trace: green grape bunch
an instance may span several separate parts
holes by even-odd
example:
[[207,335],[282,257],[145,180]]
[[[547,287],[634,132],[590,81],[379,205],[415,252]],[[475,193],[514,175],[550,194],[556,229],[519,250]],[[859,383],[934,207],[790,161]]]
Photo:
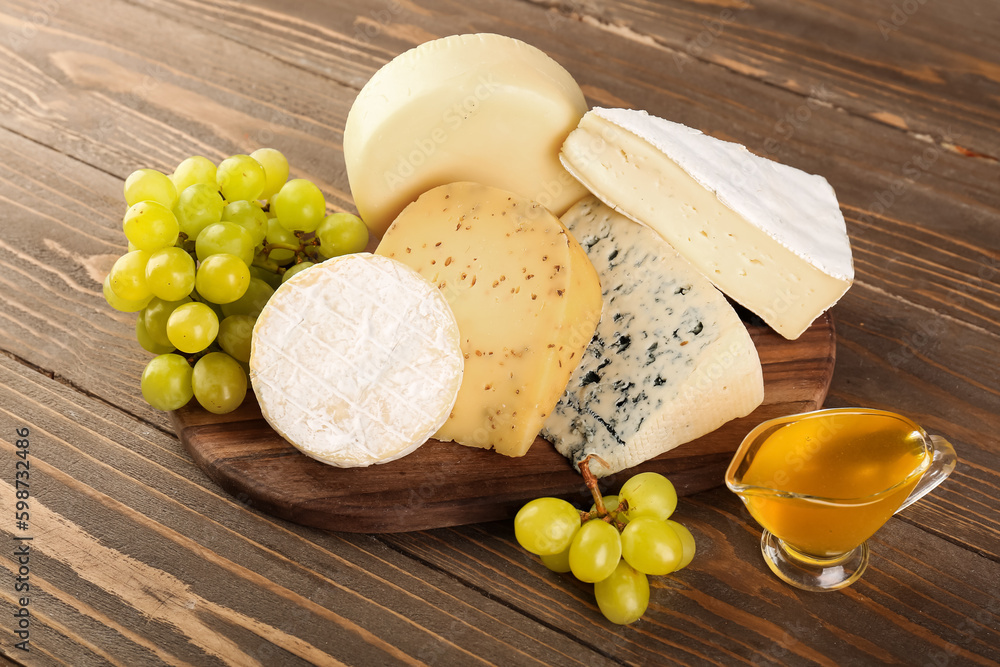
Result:
[[666,477],[654,472],[640,473],[627,480],[617,495],[602,496],[588,465],[592,455],[580,463],[580,469],[595,501],[589,512],[580,511],[567,501],[556,498],[538,498],[524,505],[514,518],[515,538],[524,549],[538,556],[549,570],[559,573],[569,573],[582,582],[594,584],[595,599],[600,612],[612,623],[626,625],[639,620],[648,608],[650,593],[648,576],[667,575],[681,570],[693,560],[696,548],[694,537],[687,528],[670,518],[678,504],[676,490]]
[[135,336],[141,347],[156,356],[144,368],[140,383],[141,394],[152,407],[166,411],[179,409],[194,399],[206,410],[221,415],[237,409],[246,397],[253,325],[271,296],[282,283],[328,258],[364,251],[369,239],[366,225],[358,216],[342,212],[327,214],[327,202],[321,190],[308,179],[289,179],[289,164],[283,153],[266,147],[247,155],[233,155],[216,164],[202,155],[184,159],[170,175],[153,169],[137,169],[124,183],[125,212],[122,225],[129,251],[118,258],[101,286],[106,303],[119,312],[136,313]]

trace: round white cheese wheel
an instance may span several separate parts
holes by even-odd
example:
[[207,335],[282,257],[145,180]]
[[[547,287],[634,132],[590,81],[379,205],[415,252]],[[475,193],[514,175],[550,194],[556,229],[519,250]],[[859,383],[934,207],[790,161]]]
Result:
[[487,33],[456,35],[430,41],[401,54],[380,69],[361,90],[348,115],[344,133],[344,154],[352,195],[360,215],[375,235],[380,236],[405,206],[431,188],[457,181],[470,181],[510,191],[544,205],[559,216],[588,191],[565,170],[559,160],[560,146],[588,109],[583,93],[570,74],[541,50],[513,38]]
[[415,450],[442,426],[454,405],[464,373],[458,328],[453,313],[438,289],[412,269],[392,259],[363,253],[328,260],[294,276],[276,290],[256,322],[251,343],[250,378],[264,417],[278,433],[305,454],[337,467],[361,467],[395,460]]

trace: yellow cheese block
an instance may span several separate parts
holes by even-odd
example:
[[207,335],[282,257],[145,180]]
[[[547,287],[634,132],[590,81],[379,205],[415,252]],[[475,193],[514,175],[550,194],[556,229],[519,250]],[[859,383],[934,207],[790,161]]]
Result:
[[542,51],[519,40],[496,34],[453,35],[422,44],[392,59],[367,82],[355,100],[346,121],[343,140],[344,158],[352,194],[360,215],[375,236],[380,236],[403,208],[432,187],[467,179],[508,190],[543,204],[559,216],[588,191],[564,169],[559,160],[560,146],[588,109],[582,91],[569,72]]
[[456,316],[465,360],[464,378],[452,414],[434,437],[470,446],[493,449],[508,456],[524,456],[563,393],[569,379],[593,335],[601,315],[602,297],[598,276],[586,254],[556,217],[536,202],[496,188],[465,182],[432,188],[404,209],[385,233],[375,253],[404,262],[439,287]]

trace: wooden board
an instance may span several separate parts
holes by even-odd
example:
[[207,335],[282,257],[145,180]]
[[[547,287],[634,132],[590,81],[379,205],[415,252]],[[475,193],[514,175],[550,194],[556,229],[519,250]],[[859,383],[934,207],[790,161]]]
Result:
[[[431,440],[411,454],[394,462],[365,468],[342,469],[323,464],[300,453],[269,427],[251,393],[240,409],[227,415],[214,415],[193,404],[171,414],[177,434],[198,465],[230,494],[264,512],[302,524],[345,532],[398,532],[481,522],[511,517],[526,501],[539,496],[559,496],[580,504],[590,501],[581,477],[549,443],[539,437],[524,458],[508,458],[489,451]],[[634,472],[652,470],[669,476],[682,496],[719,486],[731,456],[748,430],[765,419],[820,408],[827,394],[835,363],[835,331],[827,313],[798,339],[790,342],[763,325],[748,325],[763,365],[766,398],[761,406],[745,418],[734,420],[713,432],[633,468],[602,480],[602,487],[613,493]]]

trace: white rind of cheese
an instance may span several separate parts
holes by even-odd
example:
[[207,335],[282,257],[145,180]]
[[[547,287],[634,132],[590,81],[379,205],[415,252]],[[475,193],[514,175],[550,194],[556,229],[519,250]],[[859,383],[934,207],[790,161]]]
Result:
[[440,428],[454,405],[463,375],[463,361],[457,324],[448,304],[436,288],[412,269],[392,259],[361,253],[328,260],[294,276],[278,288],[261,313],[253,330],[249,376],[265,419],[283,437],[308,456],[338,467],[361,467],[395,460],[415,450]]
[[645,111],[597,108],[589,112],[564,144],[561,155],[564,166],[604,202],[630,218],[656,230],[718,288],[754,312],[786,338],[796,339],[816,318],[840,299],[854,281],[853,260],[845,222],[832,187],[824,178],[752,154],[741,145],[716,139],[689,127],[649,115]]
[[352,195],[362,219],[379,238],[403,208],[429,189],[457,181],[472,181],[503,189],[538,202],[559,215],[587,192],[559,163],[559,149],[588,108],[581,89],[565,69],[539,49],[509,37],[486,33],[451,36],[424,43],[392,59],[367,82],[351,107],[344,130],[344,155]]
[[589,454],[597,454],[610,465],[590,464],[590,471],[599,477],[627,469],[714,430],[730,420],[747,415],[762,403],[764,394],[761,364],[748,332],[725,297],[653,231],[617,213],[594,197],[587,197],[570,209],[561,219],[587,253],[601,280],[604,304],[601,322],[558,404],[546,422],[541,434],[576,466]]

